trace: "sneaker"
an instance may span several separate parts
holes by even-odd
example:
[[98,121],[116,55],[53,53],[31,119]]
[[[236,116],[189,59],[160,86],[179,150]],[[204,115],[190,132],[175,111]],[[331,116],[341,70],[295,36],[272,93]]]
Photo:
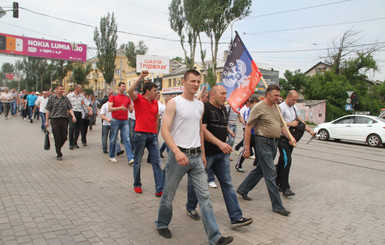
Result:
[[124,152],[124,150],[122,150],[118,152],[117,151],[116,155],[119,156],[123,154]]
[[209,182],[208,185],[212,188],[217,188],[217,186],[215,182],[213,181],[211,182]]
[[250,196],[249,198],[247,194],[243,194],[241,193],[237,190],[236,192],[241,196],[242,196],[243,199],[249,201],[253,200],[250,198]]
[[87,146],[87,143],[82,143],[83,146]]
[[111,163],[116,163],[117,162],[116,158],[109,158],[109,161],[113,162]]
[[285,209],[281,210],[275,211],[274,212],[279,214],[283,216],[288,216],[290,213],[291,212]]
[[161,156],[159,157],[164,158],[164,155],[162,154],[159,155]]
[[30,119],[30,123],[33,123],[33,119]]
[[141,187],[134,187],[134,191],[139,194],[143,193],[142,192],[142,191]]
[[235,223],[231,224],[231,228],[238,228],[244,226],[246,226],[252,223],[253,223],[253,219],[251,218],[242,218],[238,219]]
[[156,197],[161,197],[163,193],[163,191],[160,192],[156,193],[155,194]]
[[106,150],[103,151],[104,154],[108,154],[108,151]]
[[75,145],[74,148],[81,148],[77,145]]
[[286,196],[293,196],[296,194],[290,190],[290,188],[287,189],[283,190],[283,195]]
[[249,158],[254,160],[255,158],[254,154],[253,156],[250,156]]
[[134,159],[132,159],[127,163],[130,165],[132,165],[134,163]]
[[237,168],[235,169],[239,172],[243,172],[241,173],[245,172],[242,168]]
[[8,117],[5,117],[5,120],[8,120]]
[[229,244],[233,241],[233,237],[231,236],[225,237],[221,236],[223,237],[220,237],[216,244],[218,245],[222,245]]
[[71,150],[74,150],[74,147],[73,146],[69,146],[70,151]]
[[171,238],[172,236],[172,235],[169,229],[167,228],[161,228],[163,229],[158,229],[159,234],[163,237],[166,238]]
[[200,217],[198,213],[194,210],[187,210],[187,215],[193,219],[198,220],[200,220]]
[[57,160],[60,161],[62,161],[62,156],[57,156]]

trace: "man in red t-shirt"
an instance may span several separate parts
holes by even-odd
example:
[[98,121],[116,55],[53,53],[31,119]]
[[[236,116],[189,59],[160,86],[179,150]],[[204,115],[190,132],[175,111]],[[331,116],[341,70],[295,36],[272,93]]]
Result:
[[126,86],[124,82],[120,82],[118,85],[118,93],[110,95],[109,102],[108,111],[111,112],[112,117],[111,122],[110,133],[109,150],[109,160],[112,162],[117,162],[115,155],[116,138],[119,130],[121,130],[121,136],[123,140],[126,151],[128,162],[131,165],[134,161],[134,157],[131,146],[130,141],[129,134],[128,111],[129,106],[131,102],[130,98],[126,95],[124,93],[126,89]]
[[135,88],[139,85],[140,81],[149,74],[148,71],[142,71],[137,80],[129,86],[128,93],[134,103],[136,122],[134,136],[135,147],[134,168],[133,172],[134,178],[134,191],[139,194],[142,193],[141,185],[140,172],[141,162],[145,146],[148,149],[153,169],[155,182],[155,195],[160,198],[163,192],[164,178],[164,174],[161,168],[161,164],[157,131],[159,122],[158,103],[156,99],[157,93],[157,86],[155,83],[149,82],[144,83],[142,95],[135,92]]

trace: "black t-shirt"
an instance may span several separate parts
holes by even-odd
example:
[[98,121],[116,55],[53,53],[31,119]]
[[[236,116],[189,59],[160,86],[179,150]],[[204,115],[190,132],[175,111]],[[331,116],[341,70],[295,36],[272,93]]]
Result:
[[[207,125],[207,130],[211,132],[214,136],[223,142],[226,142],[227,132],[228,118],[228,114],[224,105],[220,109],[216,107],[209,102],[204,103],[205,111],[202,119],[202,123]],[[205,140],[205,153],[207,156],[214,155],[218,154],[222,152],[219,147]]]

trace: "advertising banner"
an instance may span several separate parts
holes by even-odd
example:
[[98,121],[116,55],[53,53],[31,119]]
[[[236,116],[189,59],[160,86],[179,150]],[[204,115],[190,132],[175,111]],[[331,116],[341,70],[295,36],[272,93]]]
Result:
[[87,53],[87,45],[81,44],[77,44],[77,45],[66,42],[62,42],[50,40],[31,38],[30,37],[18,36],[0,33],[0,53],[4,53],[8,54],[26,56],[38,57],[42,58],[57,59],[75,61],[85,62]]
[[148,70],[150,74],[151,73],[158,73],[165,74],[169,73],[169,59],[168,57],[160,56],[137,55],[137,72],[140,72],[144,70]]

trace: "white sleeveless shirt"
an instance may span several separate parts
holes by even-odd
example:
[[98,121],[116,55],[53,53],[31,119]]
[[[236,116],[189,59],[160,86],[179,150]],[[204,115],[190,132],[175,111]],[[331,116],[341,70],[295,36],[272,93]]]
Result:
[[174,120],[170,132],[173,139],[176,145],[183,148],[195,148],[201,146],[200,135],[200,123],[202,115],[204,109],[203,104],[201,101],[195,99],[191,101],[184,99],[181,95],[174,98],[176,106],[176,110]]

